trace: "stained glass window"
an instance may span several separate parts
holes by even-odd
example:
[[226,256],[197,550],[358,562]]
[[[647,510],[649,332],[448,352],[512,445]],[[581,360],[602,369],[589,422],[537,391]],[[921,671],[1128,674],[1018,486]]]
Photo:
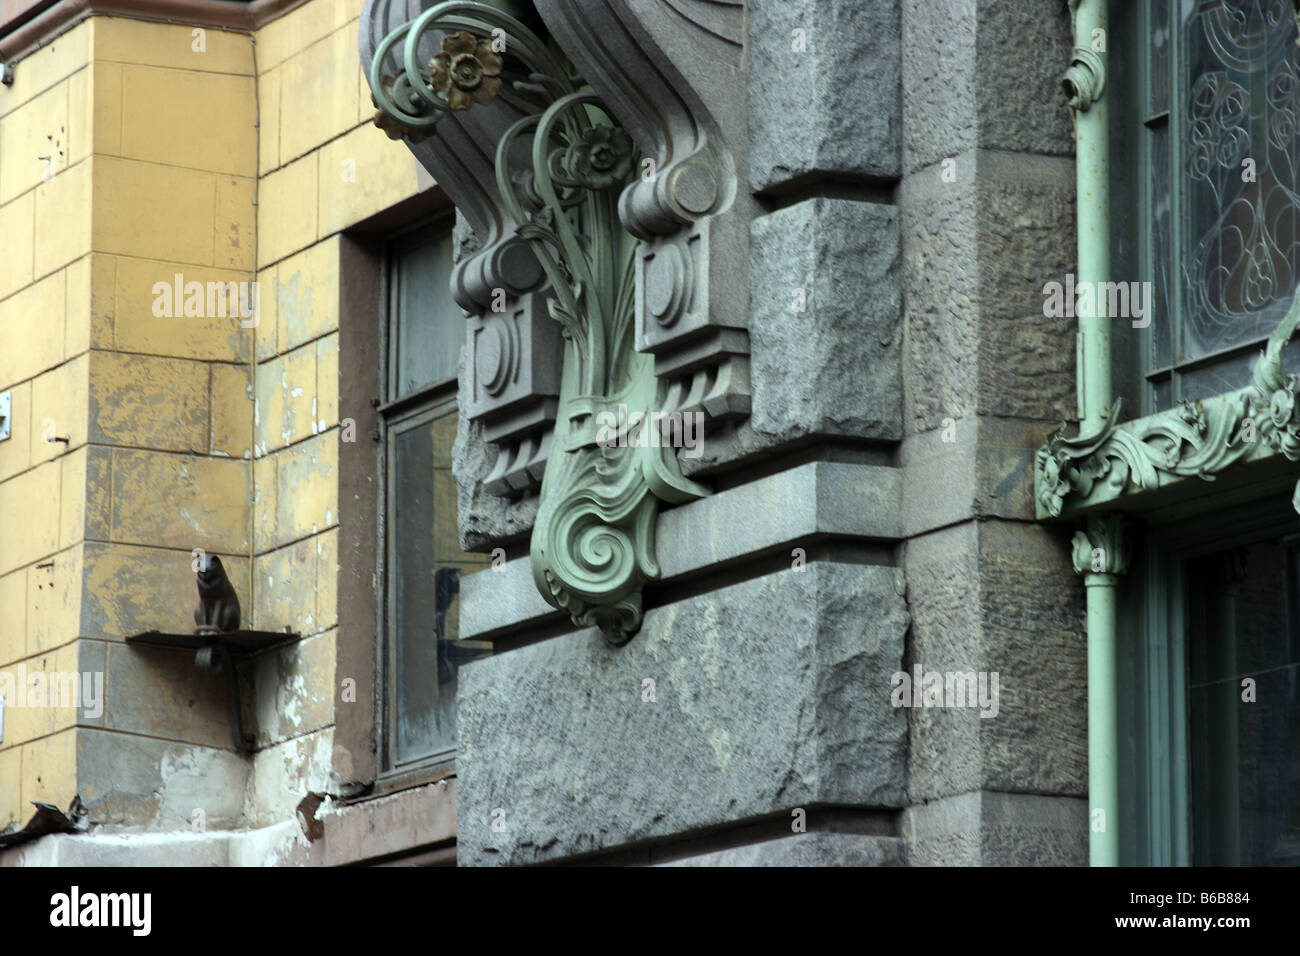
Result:
[[1145,27],[1139,96],[1143,182],[1139,191],[1145,231],[1144,272],[1153,285],[1155,304],[1152,323],[1146,333],[1143,372],[1159,409],[1180,398],[1197,399],[1249,385],[1251,363],[1289,306],[1300,275],[1300,52],[1292,0],[1143,0],[1139,16]]

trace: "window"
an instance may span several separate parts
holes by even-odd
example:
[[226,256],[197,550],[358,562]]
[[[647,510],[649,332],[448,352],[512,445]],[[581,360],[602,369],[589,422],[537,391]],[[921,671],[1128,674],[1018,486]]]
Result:
[[384,396],[379,412],[384,480],[380,525],[383,585],[381,647],[384,698],[381,772],[389,775],[429,769],[452,760],[456,746],[455,702],[458,666],[490,651],[489,643],[458,641],[457,599],[460,575],[486,565],[486,558],[459,551],[457,525],[457,487],[451,470],[452,448],[457,428],[456,373],[465,333],[465,317],[448,292],[453,258],[450,220],[444,216],[391,239],[385,251]]
[[[1144,330],[1115,325],[1115,390],[1139,416],[1250,386],[1253,363],[1300,288],[1300,49],[1292,0],[1138,0],[1111,6],[1111,74],[1112,278],[1151,282],[1151,324]],[[1276,462],[1252,469],[1227,468],[1214,483],[1196,482],[1132,502],[1130,574],[1121,578],[1118,654],[1120,695],[1121,862],[1126,865],[1300,865],[1300,527],[1290,501],[1295,467]],[[1286,353],[1287,369],[1300,372],[1300,347]]]
[[1120,738],[1124,830],[1121,845],[1124,865],[1300,865],[1300,534],[1289,493],[1193,515],[1175,508],[1150,515],[1145,534],[1135,537],[1134,573],[1122,582],[1127,606],[1120,619],[1119,650],[1121,687]]
[[[1180,399],[1197,400],[1249,384],[1251,364],[1289,306],[1300,276],[1300,55],[1291,0],[1142,0],[1133,4],[1114,4],[1114,36],[1139,38],[1117,74],[1128,109],[1115,111],[1121,128],[1113,129],[1123,181],[1114,198],[1137,212],[1132,221],[1121,222],[1111,269],[1117,279],[1141,278],[1152,283],[1153,319],[1134,351],[1142,394],[1136,405],[1146,413],[1170,408]],[[1300,370],[1300,355],[1290,356]]]
[[1192,861],[1194,865],[1300,865],[1300,699],[1297,695],[1297,679],[1300,674],[1300,628],[1297,621],[1296,592],[1300,535],[1274,536],[1188,561],[1188,702],[1190,758]]

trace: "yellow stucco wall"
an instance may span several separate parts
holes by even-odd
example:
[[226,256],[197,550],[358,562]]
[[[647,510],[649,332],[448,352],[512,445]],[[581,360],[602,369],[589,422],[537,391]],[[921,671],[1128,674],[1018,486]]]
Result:
[[[105,675],[105,715],[79,719],[71,708],[7,706],[0,748],[0,827],[30,815],[30,799],[66,806],[77,792],[92,805],[92,819],[159,827],[183,825],[190,812],[183,797],[168,801],[167,780],[217,765],[247,790],[204,812],[228,825],[267,823],[295,793],[295,777],[328,768],[335,679],[337,538],[339,231],[416,193],[416,164],[407,149],[376,130],[356,50],[360,0],[310,0],[255,35],[96,15],[18,64],[14,85],[0,88],[0,387],[13,395],[13,437],[0,443],[0,671],[99,671]],[[190,631],[196,598],[191,552],[197,547],[222,556],[242,601],[245,627],[299,630],[304,640],[260,666],[272,671],[254,702],[263,748],[251,761],[231,753],[222,681],[194,669],[189,653],[127,649],[122,638],[145,630]],[[154,315],[155,282],[258,282],[260,310],[256,327],[243,329],[238,316]],[[52,427],[68,444],[43,440]]]

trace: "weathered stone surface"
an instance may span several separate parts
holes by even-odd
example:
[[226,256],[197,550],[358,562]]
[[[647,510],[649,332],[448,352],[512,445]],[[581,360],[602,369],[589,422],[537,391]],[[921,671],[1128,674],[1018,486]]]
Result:
[[87,834],[53,834],[0,853],[0,867],[126,867],[225,866],[230,864],[230,834],[187,833],[151,834],[140,833],[122,834],[91,833]]
[[1088,807],[1085,799],[983,791],[966,793],[904,810],[904,832],[909,866],[1087,866],[1088,857]]
[[909,173],[978,146],[977,115],[973,107],[977,76],[975,65],[976,0],[904,0],[901,53],[904,123],[903,168]]
[[976,413],[1054,421],[1075,415],[1075,319],[1045,317],[1043,287],[1049,281],[1063,281],[1076,260],[1073,225],[1075,180],[1073,163],[1051,157],[1023,156],[979,150],[956,156],[945,179],[945,167],[936,166],[908,176],[901,187],[904,298],[907,304],[906,419],[908,432],[939,428],[945,418],[959,419]]
[[[978,71],[974,105],[978,117],[980,148],[1053,155],[1074,155],[1072,120],[1059,81],[1068,66],[1074,38],[1066,3],[1025,4],[1019,0],[979,0],[974,61]],[[942,68],[942,61],[931,63],[931,69]]]
[[788,837],[703,854],[658,864],[673,867],[706,867],[873,866],[902,866],[905,862],[903,842],[900,838],[858,834],[822,833],[809,832]]
[[331,631],[258,655],[252,663],[254,727],[245,729],[255,734],[260,748],[330,726],[334,719],[335,660],[337,631]]
[[200,811],[207,828],[238,826],[250,767],[247,761],[232,751],[173,742],[139,735],[80,728],[77,732],[77,779],[94,785],[80,785],[79,792],[94,824],[165,830],[190,830],[197,818],[194,811]]
[[96,827],[87,833],[50,835],[0,853],[0,866],[335,866],[361,863],[444,844],[455,837],[456,807],[456,782],[455,777],[359,803],[340,804],[327,796],[314,814],[324,831],[316,841],[309,841],[296,815],[261,828],[230,830],[215,826],[196,829],[193,822],[164,832],[121,832],[112,827]]
[[992,520],[980,523],[980,609],[987,666],[1004,669],[999,718],[981,720],[984,751],[984,778],[988,789],[1036,793],[1082,795],[1087,793],[1087,709],[1085,592],[1071,566],[1066,533],[1040,525]]
[[1034,515],[1033,492],[1033,456],[1053,428],[1050,424],[984,416],[941,422],[938,429],[907,437],[899,448],[898,459],[902,476],[902,522],[906,536],[913,536],[976,517],[1006,517],[1030,521]]
[[1015,0],[905,0],[903,15],[902,78],[905,117],[903,167],[908,173],[975,148],[1069,156],[1073,151],[1071,121],[1058,80],[1068,65],[1073,36],[1065,3],[1024,4]]
[[1048,529],[1004,521],[969,522],[909,540],[905,561],[912,626],[909,668],[920,665],[925,672],[998,672],[997,716],[980,717],[980,708],[912,707],[909,717],[909,796],[914,803],[978,789],[1073,795],[1086,794],[1086,646],[1083,639],[1082,594],[1064,548]]
[[838,435],[884,439],[901,438],[901,292],[899,220],[895,207],[847,200],[815,199],[801,202],[754,221],[752,228],[752,306],[751,343],[753,399],[752,427],[759,445],[776,446],[812,435]]
[[980,413],[1059,422],[1076,414],[1075,351],[1076,319],[1044,317],[1044,285],[1051,281],[1064,282],[1066,273],[1075,271],[1076,253],[1074,212],[1076,187],[1075,164],[1063,159],[981,151],[977,161],[979,217],[978,258],[980,335],[978,408]]
[[258,751],[254,755],[243,807],[245,824],[254,827],[268,826],[295,815],[297,805],[308,792],[325,793],[337,792],[341,781],[335,776],[333,768],[333,727],[296,737]]
[[473,663],[459,673],[459,862],[472,865],[538,863],[818,804],[893,807],[902,804],[906,717],[890,705],[890,677],[900,666],[908,621],[897,571],[893,568],[813,563],[801,572],[785,571],[648,611],[641,631],[624,648],[612,648],[591,628]]
[[906,313],[905,423],[908,433],[939,428],[944,418],[961,419],[975,414],[978,389],[977,336],[979,332],[978,310],[977,205],[974,187],[975,161],[973,153],[956,157],[950,173],[956,182],[945,182],[943,168],[935,166],[907,176],[898,189],[902,228],[902,267]]
[[775,0],[751,0],[748,6],[749,60],[748,82],[750,129],[749,175],[751,189],[761,191],[814,175],[876,177],[898,176],[902,136],[901,101],[901,11],[898,2],[863,3],[858,0],[820,0],[796,4]]
[[228,718],[226,674],[200,670],[195,665],[193,651],[173,648],[131,647],[115,642],[107,644],[105,728],[214,748],[232,747]]
[[899,517],[902,492],[901,471],[893,468],[832,462],[810,462],[666,511],[660,517],[656,538],[661,569],[666,580],[734,562],[819,535],[888,541],[901,537]]
[[375,858],[453,840],[456,834],[457,802],[457,779],[452,778],[351,805],[327,801],[317,812],[317,817],[323,824],[323,865],[342,865]]
[[519,628],[521,624],[536,624],[547,618],[560,619],[561,612],[547,603],[539,591],[533,578],[530,556],[523,556],[490,569],[463,576],[460,580],[459,634],[461,639],[481,639]]

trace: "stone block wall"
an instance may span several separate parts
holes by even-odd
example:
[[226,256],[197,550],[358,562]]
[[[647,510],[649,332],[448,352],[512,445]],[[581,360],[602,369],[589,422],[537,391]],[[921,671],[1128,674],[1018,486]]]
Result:
[[[0,748],[0,827],[26,818],[30,799],[64,805],[80,793],[97,825],[172,833],[132,859],[163,851],[197,863],[333,863],[433,846],[473,865],[592,861],[676,865],[1084,863],[1087,851],[1083,597],[1058,534],[1033,523],[1031,455],[1051,429],[1074,414],[1074,328],[1042,316],[1041,286],[1073,268],[1074,146],[1058,83],[1071,43],[1066,5],[994,0],[749,0],[741,17],[700,20],[632,2],[658,82],[689,86],[729,163],[734,196],[700,227],[711,272],[689,341],[660,330],[648,341],[665,376],[691,375],[725,352],[727,415],[682,470],[711,488],[707,498],[660,510],[655,531],[660,577],[646,588],[643,627],[623,648],[574,625],[539,596],[527,553],[536,493],[504,500],[481,487],[496,458],[464,416],[456,449],[462,548],[507,558],[461,580],[460,637],[493,640],[496,653],[461,670],[456,778],[325,815],[325,840],[307,847],[293,816],[299,799],[374,780],[375,634],[347,599],[372,587],[374,473],[341,434],[348,419],[369,444],[376,348],[354,319],[376,308],[375,260],[357,236],[430,193],[433,183],[407,147],[372,128],[369,91],[356,59],[359,0],[310,0],[251,32],[207,30],[201,52],[192,27],[94,15],[20,63],[13,86],[0,87],[0,237],[31,236],[0,255],[0,390],[13,393],[13,438],[0,443],[0,668],[104,674],[105,711],[8,708]],[[252,664],[254,755],[231,748],[222,681],[195,671],[189,653],[126,649],[127,634],[192,628],[194,547],[223,555],[251,626],[303,635]],[[257,281],[258,323],[153,314],[153,284],[179,273],[188,281]],[[915,670],[999,673],[998,711],[895,706],[893,675]],[[101,836],[47,838],[0,862],[110,862],[132,852]],[[338,692],[352,676],[362,692],[346,702]],[[609,94],[618,76],[587,76]],[[212,832],[190,832],[196,809]]]
[[[1082,594],[1057,535],[1033,523],[1031,455],[1053,426],[1074,414],[1074,329],[1041,316],[1041,285],[1072,268],[1074,174],[1069,116],[1056,83],[1070,46],[1066,7],[963,0],[939,4],[750,1],[746,42],[747,139],[733,149],[749,157],[741,186],[758,204],[750,222],[748,341],[752,412],[716,453],[707,448],[691,476],[713,483],[711,497],[660,512],[656,533],[662,579],[649,588],[643,630],[621,649],[571,625],[536,594],[525,554],[463,582],[462,635],[494,637],[499,655],[470,665],[462,681],[459,844],[463,863],[512,864],[572,859],[672,863],[1078,864],[1086,861],[1086,733]],[[892,706],[893,673],[914,670],[999,674],[999,711]],[[461,523],[479,536],[486,523],[471,509]]]
[[[14,85],[0,87],[0,391],[13,394],[12,434],[0,449],[0,671],[18,675],[83,673],[103,679],[101,708],[7,705],[0,747],[0,828],[28,820],[33,799],[65,807],[79,795],[97,831],[180,833],[171,862],[275,862],[302,842],[294,809],[307,792],[337,793],[353,768],[335,772],[340,498],[340,420],[372,416],[371,394],[340,388],[339,314],[345,301],[378,313],[379,301],[362,302],[347,264],[360,261],[345,232],[433,187],[408,152],[371,126],[372,106],[355,50],[360,3],[309,0],[252,32],[95,14],[17,62]],[[194,548],[220,555],[242,603],[242,627],[297,632],[302,638],[246,664],[245,718],[256,734],[253,754],[239,754],[232,745],[224,675],[198,671],[192,651],[128,648],[123,638],[149,630],[186,633],[194,629]],[[61,851],[45,840],[8,855],[6,862],[121,860],[122,845],[68,836]],[[256,315],[212,311],[206,296],[187,314],[184,285],[256,282]],[[172,287],[179,274],[183,296],[160,309],[156,282]],[[364,687],[352,706],[374,709],[374,688]],[[374,627],[351,636],[374,652]],[[269,834],[251,841],[238,835],[259,827]],[[434,803],[455,805],[444,786]]]

